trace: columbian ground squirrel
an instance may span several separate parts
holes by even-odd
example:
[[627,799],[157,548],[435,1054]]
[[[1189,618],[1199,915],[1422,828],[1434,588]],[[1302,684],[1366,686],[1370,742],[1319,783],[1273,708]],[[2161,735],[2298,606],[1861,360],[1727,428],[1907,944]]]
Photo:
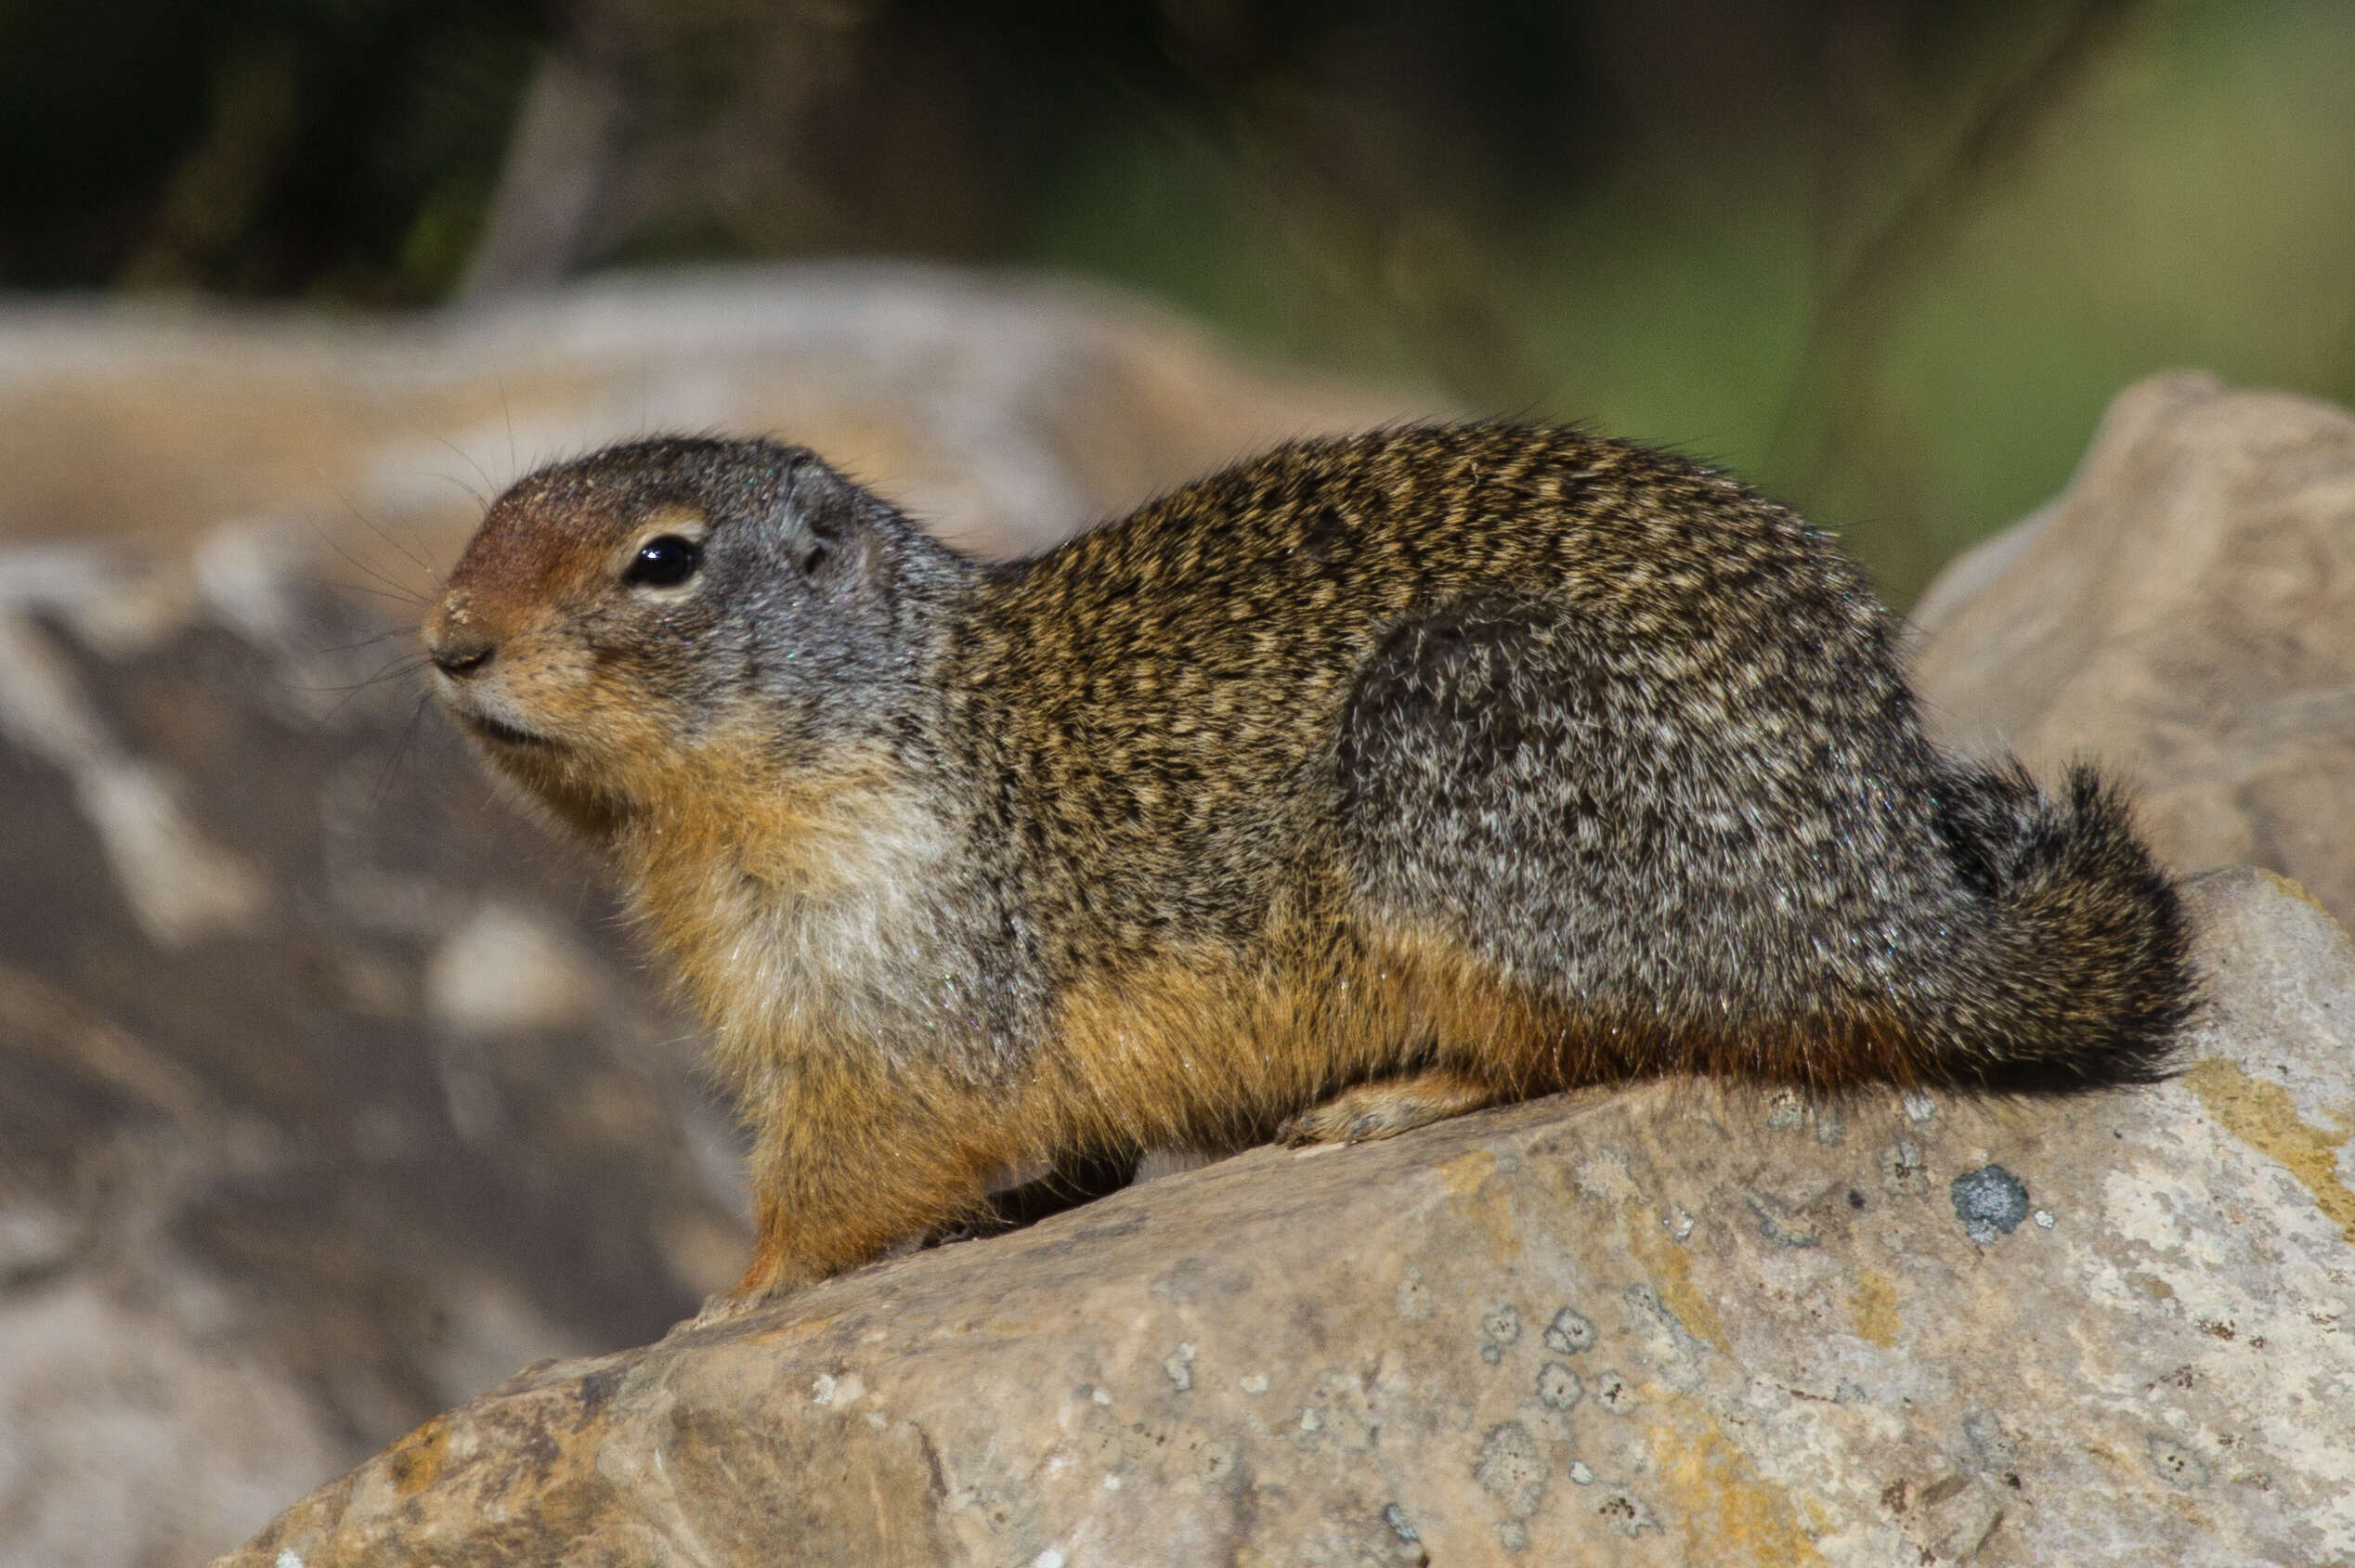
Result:
[[611,859],[652,941],[678,968],[751,1130],[759,1248],[730,1302],[762,1302],[972,1212],[1002,1173],[1166,1146],[1373,1138],[1488,1105],[1598,1081],[1696,1071],[1835,1091],[1869,1082],[2036,1092],[2146,1081],[2158,1072],[2192,994],[2179,903],[2112,788],[2081,765],[2048,797],[2015,762],[1960,760],[1924,739],[1888,615],[1834,540],[1732,481],[1665,454],[1565,430],[1482,423],[1294,444],[1166,496],[1030,560],[983,564],[949,549],[805,449],[764,442],[666,438],[618,447],[527,476],[493,505],[424,630],[442,700],[501,774]]

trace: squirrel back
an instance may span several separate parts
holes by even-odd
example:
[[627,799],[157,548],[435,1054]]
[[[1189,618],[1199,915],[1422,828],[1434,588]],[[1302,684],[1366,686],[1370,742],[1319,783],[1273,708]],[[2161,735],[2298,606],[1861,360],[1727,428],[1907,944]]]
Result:
[[[2192,996],[2181,914],[2115,792],[2083,767],[2049,799],[2017,765],[1951,758],[1923,736],[1889,616],[1833,539],[1731,481],[1662,454],[1565,430],[1483,425],[1412,428],[1281,447],[1024,562],[966,560],[801,450],[756,442],[663,441],[619,447],[527,478],[495,506],[427,630],[445,700],[503,774],[614,856],[657,941],[677,960],[754,1121],[765,1251],[742,1289],[757,1296],[969,1204],[997,1167],[1171,1142],[1378,1135],[1478,1105],[1607,1079],[1697,1070],[1838,1090],[1879,1082],[2031,1091],[2140,1082],[2157,1074]],[[865,1160],[921,1166],[897,1198],[868,1183],[877,1223],[836,1237],[829,1174]]]
[[2186,1005],[2183,939],[2171,888],[2134,836],[2117,796],[2081,769],[2054,803],[2017,770],[1948,758],[1923,738],[1889,616],[1834,540],[1730,482],[1656,453],[1565,432],[1449,426],[1293,447],[1187,489],[1040,558],[995,571],[956,627],[946,675],[992,789],[1013,799],[1045,864],[1054,988],[1111,953],[1216,936],[1246,952],[1285,920],[1346,928],[1357,940],[1460,953],[1547,1012],[1568,1080],[1698,1069],[1837,1087],[1889,1080],[2010,1089],[2137,1081],[2151,1076]]

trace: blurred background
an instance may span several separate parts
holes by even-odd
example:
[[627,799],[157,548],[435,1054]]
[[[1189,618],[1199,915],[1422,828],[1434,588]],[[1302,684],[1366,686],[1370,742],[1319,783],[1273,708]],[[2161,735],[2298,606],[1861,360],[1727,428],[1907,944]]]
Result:
[[0,15],[0,289],[294,300],[321,311],[428,305],[600,271],[716,259],[916,256],[1044,267],[1113,281],[1183,309],[1245,353],[1422,389],[1456,408],[1588,421],[1730,464],[1853,538],[1901,605],[1958,547],[2036,505],[2063,480],[2106,396],[2140,373],[2178,363],[2346,400],[2355,388],[2355,10],[2334,0],[1768,0],[1744,5],[1529,0],[10,0]]
[[[421,693],[417,615],[492,492],[538,462],[657,428],[773,431],[811,444],[977,549],[1030,548],[1281,438],[1436,412],[1576,420],[1732,467],[1849,538],[1902,609],[1954,553],[2053,497],[2122,386],[2169,366],[2355,403],[2355,8],[2339,0],[0,0],[0,1565],[198,1563],[396,1436],[534,1360],[642,1344],[733,1278],[749,1243],[729,1113],[696,1074],[696,1033],[643,966],[597,871],[499,801]],[[2343,666],[2296,652],[2296,623],[2343,621],[2325,560],[2255,479],[2246,616],[2184,655],[2224,645],[2247,684],[2220,698],[2179,669],[2134,688],[2181,700],[2152,731],[2190,784],[2153,800],[2155,821],[2223,823],[2184,854],[2292,869],[2344,819],[2345,754],[2230,725],[2293,692],[2349,746]],[[2033,659],[2019,713],[2057,681]]]

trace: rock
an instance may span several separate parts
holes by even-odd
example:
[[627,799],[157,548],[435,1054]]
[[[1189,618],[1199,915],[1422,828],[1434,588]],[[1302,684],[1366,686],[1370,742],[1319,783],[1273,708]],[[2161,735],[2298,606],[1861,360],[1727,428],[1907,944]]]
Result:
[[[189,1563],[228,1547],[294,1494],[358,1460],[392,1435],[539,1357],[631,1344],[658,1333],[739,1265],[747,1234],[729,1118],[694,1078],[692,1033],[638,971],[591,867],[514,819],[438,725],[410,730],[420,696],[407,680],[345,693],[327,717],[306,689],[362,680],[378,662],[293,661],[202,604],[112,654],[76,630],[80,616],[139,585],[95,560],[81,590],[33,595],[0,551],[0,1562]],[[319,649],[371,636],[350,611],[294,586],[285,640]],[[501,966],[493,978],[455,948],[473,939]]]
[[2205,376],[2174,374],[2142,382],[2115,399],[2068,490],[2036,515],[1957,560],[1929,590],[1914,616],[1921,637],[1915,679],[1944,737],[1971,748],[2010,745],[2047,774],[2076,754],[2103,758],[2136,785],[2143,819],[2162,854],[2184,871],[2242,862],[2268,866],[2304,884],[2344,923],[2355,916],[2355,416],[2328,405],[2273,392],[2228,391]]
[[2204,876],[2189,889],[2211,1000],[2179,1079],[2152,1089],[2037,1102],[1871,1093],[1835,1106],[1679,1082],[1550,1099],[1354,1148],[1255,1151],[1126,1191],[1008,1236],[911,1255],[824,1285],[776,1309],[627,1353],[528,1369],[293,1507],[224,1568],[485,1562],[1190,1564],[1206,1562],[1712,1563],[2325,1562],[2355,1553],[2355,1193],[2346,1150],[2355,1127],[2355,945],[2311,900],[2268,872]]
[[349,557],[340,576],[358,583],[380,572],[407,589],[422,579],[418,564],[452,561],[489,495],[537,464],[631,436],[680,429],[774,434],[815,447],[962,542],[997,552],[1035,546],[1280,440],[1439,411],[1426,399],[1241,364],[1192,324],[1123,293],[1076,281],[912,264],[859,263],[739,267],[614,278],[422,316],[335,322],[311,311],[202,310],[144,305],[17,303],[0,312],[0,539],[137,539],[182,549],[232,519],[283,519]]
[[1288,434],[1395,417],[1409,405],[1237,366],[1191,330],[1136,303],[1076,287],[923,268],[831,267],[637,279],[393,325],[332,325],[309,315],[16,304],[0,314],[0,1562],[192,1563],[228,1548],[293,1497],[527,1363],[650,1340],[740,1270],[749,1247],[734,1131],[695,1075],[696,1039],[631,952],[594,870],[499,803],[400,667],[410,637],[397,617],[477,520],[479,491],[543,459],[658,426],[772,428],[820,445],[971,540],[1012,550],[1134,503],[1157,486]]

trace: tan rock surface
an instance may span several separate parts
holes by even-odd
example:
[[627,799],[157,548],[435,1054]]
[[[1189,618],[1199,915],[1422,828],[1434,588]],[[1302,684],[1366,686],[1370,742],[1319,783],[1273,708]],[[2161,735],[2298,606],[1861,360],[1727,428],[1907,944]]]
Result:
[[382,527],[433,563],[448,563],[479,519],[483,499],[535,465],[630,436],[683,429],[773,434],[814,447],[960,540],[995,551],[1040,542],[1282,439],[1434,412],[1430,402],[1242,364],[1191,323],[1130,296],[1078,282],[905,263],[722,268],[625,278],[410,317],[338,319],[313,312],[18,303],[0,309],[0,539],[132,539],[186,546],[228,520],[288,518],[405,579],[414,569],[373,532]]
[[2212,875],[2192,891],[2216,1004],[2181,1079],[2153,1090],[2025,1105],[1871,1094],[1836,1109],[1677,1082],[1537,1103],[1348,1150],[1262,1150],[1136,1188],[1012,1236],[903,1258],[816,1289],[779,1310],[628,1354],[530,1369],[297,1505],[226,1565],[241,1568],[456,1562],[1005,1564],[1388,1563],[2324,1563],[2355,1558],[2355,1172],[2344,1154],[2355,1124],[2355,943],[2296,889],[2263,872]]
[[2139,786],[2144,820],[2162,852],[2185,871],[2240,862],[2269,866],[2303,883],[2344,923],[2355,914],[2355,417],[2332,406],[2280,393],[2227,390],[2206,376],[2174,374],[2142,382],[2115,399],[2069,488],[2040,512],[1960,558],[1933,584],[1915,614],[1922,637],[1915,675],[1935,725],[1966,747],[2009,744],[2046,772],[2075,753],[2103,758]]

